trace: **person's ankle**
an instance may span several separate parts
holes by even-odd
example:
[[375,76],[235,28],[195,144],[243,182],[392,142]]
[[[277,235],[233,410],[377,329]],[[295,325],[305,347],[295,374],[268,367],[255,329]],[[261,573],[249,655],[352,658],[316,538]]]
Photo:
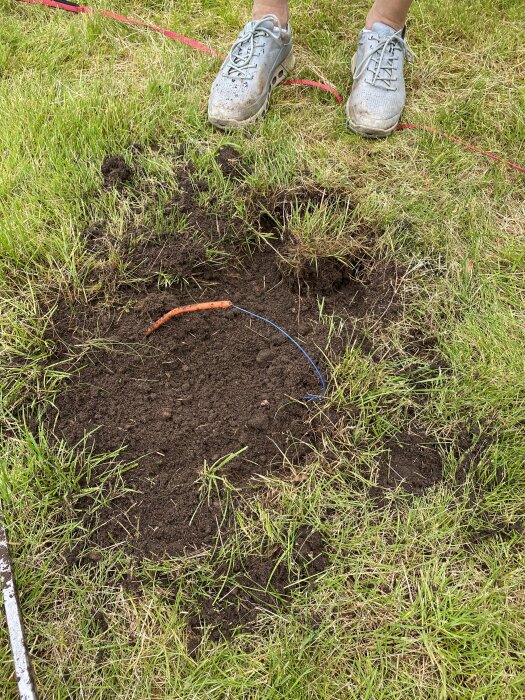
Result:
[[257,20],[261,19],[265,16],[269,15],[273,15],[277,17],[282,27],[286,27],[289,20],[289,15],[287,3],[280,3],[276,4],[269,2],[263,2],[259,3],[254,3],[252,14],[252,19]]
[[368,14],[365,23],[365,29],[370,30],[375,23],[381,23],[391,27],[396,31],[399,31],[403,29],[405,25],[405,21],[400,22],[399,19],[391,18],[371,10]]

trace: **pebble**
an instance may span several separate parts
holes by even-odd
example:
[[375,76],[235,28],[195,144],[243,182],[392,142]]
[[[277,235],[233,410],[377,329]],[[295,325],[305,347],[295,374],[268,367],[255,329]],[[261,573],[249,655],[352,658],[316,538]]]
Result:
[[267,348],[262,350],[257,354],[256,361],[259,364],[266,364],[272,361],[275,357],[275,352],[272,348]]
[[162,419],[166,420],[170,420],[172,418],[173,414],[173,412],[171,408],[164,408],[161,413]]

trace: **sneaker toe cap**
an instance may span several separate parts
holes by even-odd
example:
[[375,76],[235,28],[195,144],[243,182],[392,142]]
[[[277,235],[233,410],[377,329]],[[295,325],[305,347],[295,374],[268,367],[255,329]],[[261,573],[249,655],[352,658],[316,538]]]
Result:
[[239,91],[237,94],[234,90],[226,91],[219,86],[213,85],[208,102],[208,116],[211,121],[224,121],[241,122],[251,118],[258,111],[258,104],[256,100],[253,100],[248,96]]
[[397,124],[401,115],[401,110],[394,112],[376,108],[372,110],[369,106],[361,102],[355,102],[348,100],[346,107],[346,114],[350,128],[360,133],[381,134],[392,131]]

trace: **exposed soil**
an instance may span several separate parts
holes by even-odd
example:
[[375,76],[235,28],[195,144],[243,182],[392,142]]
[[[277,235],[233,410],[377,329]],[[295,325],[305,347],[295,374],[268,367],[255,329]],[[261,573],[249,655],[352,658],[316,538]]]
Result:
[[130,256],[130,264],[134,274],[138,277],[146,279],[160,274],[170,274],[177,282],[184,282],[196,276],[203,276],[207,270],[207,259],[205,247],[189,237],[180,236],[176,238],[167,238],[158,242],[141,242],[134,248]]
[[367,316],[372,317],[376,323],[384,324],[397,318],[402,311],[403,301],[400,292],[399,269],[393,264],[388,264],[372,270],[362,279],[356,281],[355,292],[350,305],[347,310],[353,317],[361,319]]
[[216,161],[224,175],[228,177],[240,179],[245,177],[250,171],[248,167],[244,164],[240,153],[236,149],[228,145],[222,147],[219,151],[216,157]]
[[[284,336],[266,324],[234,310],[204,312],[175,318],[146,340],[143,334],[152,321],[173,307],[194,301],[224,298],[269,318],[301,341],[316,362],[322,366],[320,348],[324,348],[327,330],[318,321],[317,296],[299,294],[282,275],[272,249],[265,247],[246,260],[244,266],[218,273],[205,287],[192,285],[184,291],[160,291],[155,288],[143,294],[126,293],[115,310],[83,309],[83,316],[64,308],[55,315],[55,329],[67,346],[96,337],[105,337],[113,347],[89,351],[71,385],[58,399],[57,433],[73,444],[94,430],[88,441],[100,452],[110,452],[124,445],[124,459],[139,459],[139,467],[127,473],[126,485],[135,491],[114,502],[110,521],[98,531],[100,545],[125,540],[142,554],[175,555],[212,542],[223,519],[224,490],[214,488],[220,481],[201,482],[203,464],[210,465],[246,447],[246,451],[217,472],[237,487],[281,464],[283,452],[292,460],[302,460],[314,436],[308,429],[310,405],[302,400],[305,395],[320,393],[319,381],[305,357]],[[355,296],[354,282],[349,278],[326,292],[326,310],[346,308]]]
[[441,480],[443,467],[441,455],[434,440],[419,429],[414,430],[400,434],[385,444],[386,452],[380,462],[379,473],[377,484],[379,488],[394,489],[401,486],[405,491],[414,494],[420,494]]

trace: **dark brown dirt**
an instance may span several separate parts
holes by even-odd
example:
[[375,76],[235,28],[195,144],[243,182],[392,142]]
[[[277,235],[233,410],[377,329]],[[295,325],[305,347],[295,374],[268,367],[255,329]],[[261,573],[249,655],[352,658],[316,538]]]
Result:
[[188,619],[189,645],[190,651],[195,651],[206,630],[212,640],[217,641],[222,637],[230,637],[236,628],[245,628],[253,622],[261,611],[277,611],[290,603],[295,592],[309,584],[309,580],[324,571],[329,563],[322,536],[304,525],[297,531],[290,566],[281,546],[270,547],[260,556],[252,555],[241,561],[218,565],[213,576],[213,583],[199,600],[198,612]]
[[133,175],[133,170],[126,162],[122,156],[107,156],[102,163],[101,170],[103,177],[103,184],[105,189],[109,189],[115,187],[119,188],[120,187],[131,179]]
[[[270,318],[300,340],[318,363],[322,362],[318,348],[324,346],[326,330],[317,323],[317,302],[314,296],[299,297],[282,276],[271,249],[257,251],[244,268],[231,269],[217,277],[209,288],[190,287],[187,291],[128,294],[120,307],[108,313],[91,308],[82,319],[66,310],[55,316],[55,329],[67,345],[101,335],[115,344],[109,350],[91,350],[69,388],[58,399],[57,433],[73,445],[90,431],[97,431],[88,439],[99,452],[109,452],[125,445],[124,458],[139,459],[140,466],[127,474],[127,485],[138,493],[125,496],[114,504],[113,519],[98,532],[101,545],[126,539],[142,554],[182,554],[189,549],[211,543],[222,519],[220,499],[225,495],[213,491],[209,501],[199,489],[198,479],[205,461],[210,464],[247,446],[247,450],[219,472],[237,487],[256,474],[265,473],[281,463],[283,451],[293,460],[302,459],[307,449],[302,439],[308,431],[309,405],[301,401],[306,394],[319,393],[319,381],[301,353],[277,331],[234,310],[206,312],[175,318],[146,340],[143,334],[151,322],[171,308],[188,302],[225,298]],[[327,308],[345,308],[351,282],[327,295]]]
[[141,242],[133,250],[130,256],[130,265],[134,274],[138,277],[147,279],[162,274],[171,275],[177,282],[185,282],[197,276],[202,276],[207,270],[207,257],[205,247],[189,237],[180,236],[176,238],[166,238],[158,242]]
[[216,157],[216,161],[225,176],[236,179],[242,179],[249,173],[249,169],[243,161],[241,155],[234,147],[227,145],[220,149]]
[[329,206],[342,206],[346,208],[349,197],[347,192],[328,188],[313,181],[306,175],[307,182],[286,190],[278,190],[268,193],[261,201],[262,206],[259,218],[259,225],[264,229],[270,230],[275,227],[285,225],[289,222],[293,212],[302,213],[314,206],[324,205]]
[[397,318],[403,310],[403,302],[400,292],[399,269],[392,263],[374,269],[364,275],[362,279],[356,280],[354,294],[350,304],[347,308],[347,313],[356,318],[361,319],[367,316],[371,317],[377,322],[384,324]]
[[401,486],[405,491],[414,494],[420,494],[441,480],[443,466],[441,456],[435,441],[422,430],[415,427],[415,429],[399,434],[385,444],[386,452],[380,462],[379,468],[378,487],[385,489],[394,489]]

